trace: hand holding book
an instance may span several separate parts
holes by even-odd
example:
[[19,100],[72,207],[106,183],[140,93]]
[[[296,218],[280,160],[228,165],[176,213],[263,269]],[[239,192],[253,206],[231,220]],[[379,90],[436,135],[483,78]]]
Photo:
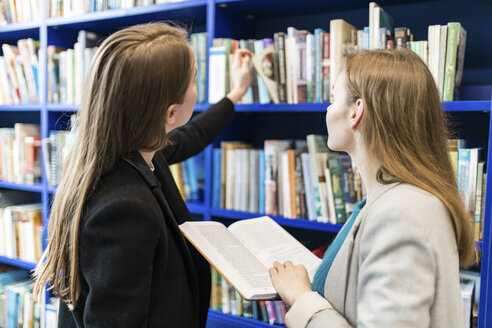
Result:
[[306,269],[302,264],[294,265],[291,261],[287,261],[282,264],[278,262],[275,262],[273,267],[269,269],[269,271],[273,284],[279,295],[287,306],[292,306],[299,296],[312,291],[311,283]]
[[232,224],[227,228],[221,223],[212,221],[192,222],[185,222],[179,226],[185,236],[241,295],[245,300],[253,300],[276,299],[278,295],[272,283],[268,270],[276,261],[281,262],[290,261],[294,264],[302,264],[306,269],[311,282],[317,269],[322,261],[273,220],[266,216],[253,219],[239,221]]

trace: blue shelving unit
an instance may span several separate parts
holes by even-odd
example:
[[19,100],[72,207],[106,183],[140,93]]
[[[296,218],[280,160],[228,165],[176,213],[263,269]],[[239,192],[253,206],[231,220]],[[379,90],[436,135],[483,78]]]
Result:
[[[55,104],[47,103],[46,90],[47,78],[46,49],[48,45],[73,45],[78,31],[84,29],[106,35],[126,26],[153,21],[168,20],[177,20],[189,25],[194,32],[209,32],[208,46],[211,47],[213,37],[230,37],[238,39],[272,37],[274,32],[283,31],[289,26],[312,30],[317,26],[329,30],[329,19],[343,18],[360,28],[368,24],[368,0],[302,0],[189,0],[181,2],[92,13],[66,18],[44,18],[39,22],[15,24],[0,27],[0,43],[15,43],[18,39],[30,37],[40,41],[39,70],[40,103],[5,106],[0,106],[0,123],[8,127],[14,115],[18,122],[36,119],[41,124],[42,138],[47,138],[54,121],[65,119],[78,110],[77,105]],[[469,34],[463,80],[462,100],[442,103],[443,110],[464,120],[480,120],[468,122],[472,127],[481,120],[489,120],[486,145],[492,144],[492,121],[490,115],[492,104],[490,92],[492,83],[492,45],[482,42],[489,39],[488,30],[483,28],[490,23],[492,8],[481,2],[468,3],[463,0],[412,1],[408,0],[382,0],[378,2],[397,20],[399,25],[410,27],[418,40],[426,38],[428,25],[457,20],[462,22]],[[324,133],[324,114],[329,104],[253,104],[236,106],[239,117],[230,131],[220,136],[219,140],[229,140],[235,132],[242,136],[256,135],[260,138],[289,138],[293,130],[285,130],[284,122],[295,120],[303,132],[312,128],[301,125],[319,118],[313,129],[314,133]],[[484,240],[476,245],[482,252],[480,306],[478,328],[492,327],[492,231],[491,222],[492,192],[486,192]],[[211,207],[212,145],[205,149],[205,193],[203,202],[186,202],[190,211],[206,220],[220,219],[241,220],[262,215]],[[47,227],[50,198],[56,191],[43,177],[42,183],[30,185],[0,181],[0,188],[16,189],[40,193],[43,206],[43,225]],[[279,327],[257,321],[210,310],[208,327]],[[311,232],[318,231],[329,234],[337,233],[342,226],[297,219],[289,219],[274,215],[273,220],[284,226]],[[0,262],[32,270],[36,264],[0,256]],[[487,152],[487,171],[491,173],[492,153]],[[195,111],[199,112],[207,109],[209,104],[196,104]],[[46,12],[49,0],[41,0],[42,11]],[[234,131],[241,123],[256,125]],[[263,120],[272,120],[257,128],[256,123]],[[487,180],[487,191],[492,190],[492,179]],[[5,115],[9,120],[2,120]]]
[[[276,216],[268,215],[278,223],[283,226],[315,230],[320,231],[331,232],[338,233],[343,225],[341,224],[322,223],[322,222],[311,221],[304,219],[294,219],[286,218],[282,216]],[[238,220],[248,219],[263,216],[265,214],[261,214],[230,210],[219,208],[212,208],[210,212],[212,217],[217,217]]]
[[265,322],[254,319],[246,318],[229,314],[224,313],[211,309],[209,311],[207,323],[207,328],[256,328],[261,327],[276,328],[280,328],[285,326],[270,324]]
[[5,181],[1,181],[0,179],[0,188],[4,188],[20,190],[35,192],[42,192],[45,190],[44,185],[40,183],[30,184],[22,184],[11,182]]
[[37,104],[23,104],[19,105],[0,105],[0,112],[33,112],[40,111],[41,109],[41,105]]
[[8,264],[14,266],[25,269],[29,270],[33,270],[35,268],[36,264],[37,263],[27,262],[20,259],[6,257],[4,256],[0,256],[0,263]]

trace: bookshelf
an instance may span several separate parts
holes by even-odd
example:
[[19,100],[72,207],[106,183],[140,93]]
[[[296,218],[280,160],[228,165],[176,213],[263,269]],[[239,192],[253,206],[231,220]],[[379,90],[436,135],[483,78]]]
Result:
[[[30,37],[40,41],[39,64],[39,104],[28,104],[0,106],[0,126],[11,127],[16,122],[36,123],[41,125],[42,138],[47,138],[50,131],[62,120],[78,110],[76,105],[54,104],[48,103],[46,94],[47,76],[46,49],[49,44],[64,47],[73,47],[78,31],[82,29],[107,35],[123,27],[146,22],[165,20],[178,20],[191,27],[192,32],[208,32],[208,49],[214,37],[259,38],[272,37],[274,32],[283,31],[290,26],[313,31],[317,26],[329,30],[329,19],[342,18],[359,28],[368,25],[368,1],[312,0],[187,0],[180,2],[91,13],[69,17],[42,18],[39,22],[13,24],[0,27],[0,43],[14,43],[19,39]],[[483,159],[487,159],[487,172],[492,162],[492,155],[487,146],[492,143],[492,121],[489,116],[492,109],[492,46],[485,41],[489,39],[486,28],[492,13],[492,7],[482,2],[469,3],[463,0],[439,1],[382,0],[377,2],[394,17],[398,25],[410,27],[418,39],[427,38],[427,26],[433,24],[443,24],[450,21],[460,21],[468,32],[467,46],[461,96],[463,100],[442,103],[443,108],[457,125],[460,134],[483,148]],[[237,105],[235,119],[217,139],[214,143],[205,149],[205,192],[203,202],[186,202],[191,213],[206,220],[222,220],[226,222],[260,216],[259,214],[228,210],[212,207],[211,193],[212,187],[212,150],[223,140],[244,140],[258,146],[266,139],[302,138],[311,133],[326,134],[324,115],[328,104],[252,104],[248,105]],[[482,250],[481,277],[481,289],[478,328],[492,327],[492,230],[491,223],[492,193],[486,192],[484,239],[476,245]],[[43,225],[47,227],[50,199],[57,189],[49,185],[44,176],[41,183],[32,185],[0,182],[0,188],[23,190],[36,193],[43,205]],[[274,216],[275,220],[282,225],[306,234],[326,234],[327,238],[338,232],[341,226]],[[208,327],[273,327],[265,323],[210,310]],[[0,263],[7,263],[21,268],[32,269],[35,264],[0,256]],[[208,108],[208,104],[196,104],[195,112],[202,111]],[[42,11],[46,13],[49,1],[41,0]],[[487,179],[487,190],[492,190],[492,179]]]

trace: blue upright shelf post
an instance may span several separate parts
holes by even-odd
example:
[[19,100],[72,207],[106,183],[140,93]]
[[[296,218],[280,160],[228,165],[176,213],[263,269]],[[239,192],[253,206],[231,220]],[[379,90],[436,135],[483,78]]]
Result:
[[[478,327],[483,328],[492,327],[492,277],[491,272],[492,258],[492,221],[491,211],[492,205],[492,179],[489,174],[486,183],[485,209],[484,214],[483,241],[482,245],[481,268],[480,297],[478,323]],[[487,172],[492,172],[492,152],[490,148],[492,144],[492,117],[489,123],[489,138],[488,142],[489,148],[487,162]],[[492,97],[491,95],[490,110],[492,114]]]

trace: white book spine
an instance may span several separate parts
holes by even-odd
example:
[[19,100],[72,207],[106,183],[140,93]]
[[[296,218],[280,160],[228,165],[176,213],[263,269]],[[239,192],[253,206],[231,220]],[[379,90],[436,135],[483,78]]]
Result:
[[211,47],[209,53],[209,85],[208,92],[209,103],[215,103],[222,99],[226,94],[226,52],[225,47]]

